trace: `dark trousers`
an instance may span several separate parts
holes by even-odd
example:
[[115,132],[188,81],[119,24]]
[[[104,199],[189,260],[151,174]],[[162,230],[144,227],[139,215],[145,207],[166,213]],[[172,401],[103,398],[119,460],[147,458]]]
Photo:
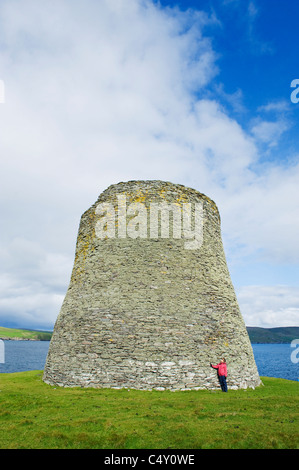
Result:
[[227,388],[226,377],[224,375],[220,375],[218,376],[222,391],[225,392],[227,392]]

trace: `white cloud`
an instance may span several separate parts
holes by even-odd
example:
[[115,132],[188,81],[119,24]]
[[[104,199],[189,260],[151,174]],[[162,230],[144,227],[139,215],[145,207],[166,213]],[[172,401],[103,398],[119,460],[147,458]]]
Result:
[[255,19],[255,18],[258,14],[258,10],[254,2],[252,1],[250,1],[248,5],[248,14],[251,19]]
[[289,102],[284,100],[279,100],[281,101],[276,101],[270,102],[265,105],[258,107],[257,111],[260,112],[273,112],[278,113],[290,111],[290,104]]
[[289,117],[291,110],[290,104],[284,100],[273,101],[261,106],[257,108],[258,116],[251,122],[251,132],[258,143],[267,144],[269,149],[277,145],[282,135],[289,130],[290,130],[293,124]]
[[243,93],[241,89],[237,89],[235,92],[231,93],[226,93],[224,89],[224,85],[222,84],[218,84],[220,85],[216,85],[216,89],[217,93],[221,99],[222,99],[231,107],[233,111],[239,114],[247,112],[246,111],[246,109],[243,103]]
[[289,129],[288,124],[282,119],[275,121],[264,121],[257,118],[257,122],[252,127],[251,131],[255,138],[262,143],[267,143],[271,147],[276,146],[279,140],[283,133]]
[[[162,8],[149,1],[133,0],[70,1],[2,0],[0,7],[1,42],[0,65],[5,83],[6,103],[0,106],[0,151],[1,159],[0,188],[2,220],[0,262],[6,289],[2,291],[0,309],[5,315],[26,320],[41,318],[39,325],[53,321],[70,276],[80,215],[96,200],[99,194],[110,184],[133,179],[162,179],[192,186],[214,199],[220,208],[224,232],[230,254],[234,247],[244,245],[246,251],[281,260],[298,259],[298,184],[299,166],[280,168],[273,165],[260,173],[257,141],[270,146],[282,133],[281,122],[259,118],[253,124],[253,135],[246,132],[216,100],[197,98],[217,75],[217,54],[203,29],[217,20],[204,14]],[[222,96],[242,111],[242,90],[230,96],[222,90]]]
[[294,287],[281,285],[275,286],[260,286],[254,285],[252,286],[245,286],[239,289],[237,296],[239,301],[241,311],[247,326],[257,326],[267,328],[271,327],[294,326],[298,326],[299,310],[299,291],[298,287]]
[[37,325],[41,328],[50,328],[54,323],[62,303],[65,293],[65,283],[71,272],[72,264],[70,257],[62,254],[47,252],[35,241],[17,237],[0,250],[0,261],[2,269],[0,276],[0,324],[4,324],[8,321],[24,327]]
[[235,193],[223,195],[222,201],[222,218],[230,255],[233,258],[251,255],[254,258],[275,264],[294,264],[299,262],[299,246],[297,241],[299,234],[299,223],[297,215],[299,211],[299,195],[298,191],[299,171],[299,164],[295,164],[287,168],[268,164],[264,164],[260,175],[250,174],[244,188],[236,195]]

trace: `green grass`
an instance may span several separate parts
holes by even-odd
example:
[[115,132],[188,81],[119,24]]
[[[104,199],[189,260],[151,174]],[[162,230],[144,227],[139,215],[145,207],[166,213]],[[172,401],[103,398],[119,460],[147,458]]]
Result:
[[46,341],[51,339],[52,333],[50,332],[34,330],[16,329],[1,327],[0,328],[0,338],[4,339],[9,338],[31,339],[38,340],[44,340]]
[[281,379],[262,378],[264,385],[254,390],[229,391],[226,395],[220,391],[191,391],[179,392],[69,388],[60,388],[50,386],[42,382],[42,370],[9,374],[0,374],[0,448],[24,449],[35,448],[70,448],[143,449],[260,448],[264,449],[283,448],[298,448],[298,383]]

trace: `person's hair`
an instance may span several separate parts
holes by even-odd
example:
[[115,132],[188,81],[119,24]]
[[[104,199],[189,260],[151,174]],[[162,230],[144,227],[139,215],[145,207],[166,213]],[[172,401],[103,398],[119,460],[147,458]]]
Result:
[[221,359],[225,362],[226,362],[226,359],[224,358]]

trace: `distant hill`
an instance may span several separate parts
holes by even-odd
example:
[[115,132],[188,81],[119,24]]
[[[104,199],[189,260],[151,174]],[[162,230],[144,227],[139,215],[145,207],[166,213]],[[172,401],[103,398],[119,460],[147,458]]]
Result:
[[5,340],[5,339],[22,340],[32,340],[47,341],[51,340],[52,332],[48,331],[37,330],[17,329],[10,328],[0,327],[0,339]]
[[[269,328],[251,327],[247,327],[247,330],[251,343],[289,343],[293,340],[299,338],[299,327],[285,327]],[[52,334],[50,331],[19,329],[0,327],[0,339],[29,340],[50,341]]]
[[251,343],[291,343],[292,340],[299,338],[299,327],[283,327],[269,328],[251,327],[247,327],[247,330]]

